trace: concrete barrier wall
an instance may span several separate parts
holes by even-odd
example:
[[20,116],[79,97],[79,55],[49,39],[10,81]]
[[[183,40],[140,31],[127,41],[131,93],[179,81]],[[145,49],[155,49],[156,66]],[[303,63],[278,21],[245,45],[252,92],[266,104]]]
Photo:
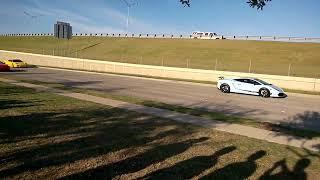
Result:
[[142,65],[123,63],[103,61],[96,60],[82,59],[64,57],[44,55],[0,50],[0,60],[18,58],[23,60],[30,64],[41,66],[80,70],[101,72],[105,72],[140,75],[160,77],[204,81],[216,82],[220,76],[229,77],[253,77],[262,79],[273,84],[275,84],[283,88],[289,89],[320,92],[320,79],[298,77],[284,76],[257,74],[233,72],[221,71],[205,70],[181,68],[167,67],[146,65]]

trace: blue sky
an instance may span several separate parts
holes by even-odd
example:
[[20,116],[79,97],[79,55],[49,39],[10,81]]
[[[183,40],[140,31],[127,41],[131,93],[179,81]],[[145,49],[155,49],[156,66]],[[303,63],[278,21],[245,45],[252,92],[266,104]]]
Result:
[[[297,36],[320,37],[320,0],[274,0],[262,11],[258,11],[249,7],[246,3],[247,0],[192,0],[192,6],[189,8],[182,7],[178,0],[137,0],[139,4],[132,7],[130,11],[130,19],[129,32],[136,33],[146,33],[189,34],[193,31],[210,31],[225,35],[265,35],[288,36]],[[126,26],[127,6],[120,0],[25,0],[0,0],[0,33],[45,33],[53,31],[53,25],[57,20],[70,22],[73,27],[74,33],[86,32],[90,33],[121,33],[126,32]],[[24,11],[33,15],[43,15],[36,18],[32,18],[24,14]]]

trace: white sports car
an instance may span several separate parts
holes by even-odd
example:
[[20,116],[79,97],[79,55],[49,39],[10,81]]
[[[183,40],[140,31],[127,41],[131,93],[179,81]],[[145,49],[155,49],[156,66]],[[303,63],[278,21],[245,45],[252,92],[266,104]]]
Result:
[[266,82],[259,79],[253,78],[239,78],[225,79],[222,77],[218,78],[220,79],[217,84],[217,88],[221,90],[224,93],[230,93],[230,92],[246,94],[254,95],[258,95],[264,97],[264,98],[273,97],[285,97],[287,96],[282,89],[278,87]]

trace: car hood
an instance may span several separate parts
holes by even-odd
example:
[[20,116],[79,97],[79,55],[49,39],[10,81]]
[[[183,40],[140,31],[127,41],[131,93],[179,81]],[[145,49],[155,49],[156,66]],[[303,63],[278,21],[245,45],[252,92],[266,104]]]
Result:
[[274,85],[270,85],[268,86],[280,92],[281,93],[285,92],[280,88]]

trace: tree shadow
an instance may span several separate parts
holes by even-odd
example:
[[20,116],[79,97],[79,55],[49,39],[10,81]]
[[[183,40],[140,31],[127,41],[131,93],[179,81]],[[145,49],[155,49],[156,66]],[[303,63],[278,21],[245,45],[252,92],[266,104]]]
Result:
[[[71,81],[61,80],[63,81],[55,82],[46,82],[46,84],[53,86],[51,87],[59,86],[55,88],[57,88],[65,90],[80,91],[81,93],[81,89],[91,90],[96,91],[99,93],[112,93],[120,91],[125,89],[127,88],[116,88],[118,87],[110,88],[104,88],[102,89],[91,85],[98,85],[102,83],[104,81]],[[28,82],[36,84],[41,84],[42,86],[43,82],[42,81],[32,80],[33,81],[28,81]]]
[[[17,86],[0,86],[1,89],[0,90],[1,95],[0,102],[0,110],[6,110],[14,108],[19,108],[36,106],[41,105],[42,100],[35,100],[35,99],[28,101],[30,100],[20,100],[20,96],[26,96],[30,93],[34,93],[35,92],[31,89],[25,88],[21,89],[16,87]],[[11,96],[15,96],[17,95],[16,99],[8,98],[7,97]]]
[[[81,125],[77,123],[80,119],[79,118],[70,114],[53,113],[33,113],[24,115],[10,116],[0,117],[0,136],[2,140],[1,142],[4,143],[11,142],[15,142],[15,138],[20,140],[26,138],[30,139],[30,137],[40,135],[38,134],[43,134],[47,133],[48,134],[52,133],[58,135],[61,130],[61,126],[62,124],[75,126],[76,127]],[[4,138],[7,141],[3,141]]]
[[27,107],[37,106],[37,103],[41,101],[34,102],[36,101],[30,101],[14,100],[0,99],[0,109],[2,110],[14,108]]
[[191,178],[200,174],[204,171],[216,165],[219,159],[219,157],[229,153],[237,149],[236,148],[235,146],[229,146],[216,151],[214,154],[206,156],[197,156],[187,160],[178,163],[170,167],[159,170],[145,176],[140,179],[191,179]]
[[[153,132],[159,128],[175,126],[174,122],[163,120],[140,114],[121,110],[116,108],[102,108],[100,109],[80,109],[43,113],[35,113],[16,116],[0,117],[0,126],[1,144],[9,143],[12,144],[35,140],[41,138],[48,139],[48,142],[22,149],[9,151],[0,155],[1,164],[17,162],[24,162],[19,165],[0,170],[0,178],[6,178],[29,171],[35,171],[43,168],[62,165],[84,159],[96,157],[128,148],[133,149],[144,146],[150,143],[154,143],[155,147],[146,153],[140,154],[133,157],[106,167],[87,171],[74,177],[90,175],[95,171],[98,178],[99,176],[99,169],[106,169],[112,173],[108,176],[119,174],[115,172],[131,172],[147,166],[153,163],[161,161],[167,158],[183,152],[193,145],[207,140],[208,138],[191,139],[175,143],[163,145],[156,143],[162,139],[183,136],[192,133],[192,129],[187,132],[177,129],[173,129],[155,134]],[[50,139],[55,139],[66,136],[74,138],[69,140],[60,139],[61,142],[56,143]]]
[[312,111],[305,111],[305,112],[298,114],[285,120],[286,122],[281,123],[281,125],[285,126],[289,126],[304,129],[310,129],[320,133],[320,112]]
[[[296,140],[298,136],[302,142],[303,141],[301,148],[305,148],[305,146],[308,140],[317,139],[320,137],[320,113],[318,112],[310,111],[306,111],[306,112],[299,114],[296,115],[286,120],[288,122],[283,122],[277,125],[270,125],[271,129],[270,130],[277,132],[275,135],[276,136],[291,135],[295,135],[296,137],[292,136],[287,137],[287,141],[289,142],[295,140]],[[316,150],[320,150],[320,143],[315,143],[310,147]]]
[[201,110],[209,112],[215,112],[222,113],[228,115],[243,117],[249,118],[253,116],[259,115],[260,116],[264,115],[268,115],[268,112],[266,110],[250,108],[250,109],[244,107],[239,105],[235,105],[235,104],[230,106],[230,104],[229,103],[233,101],[231,100],[229,100],[224,103],[219,103],[213,102],[207,101],[209,102],[202,102],[190,104],[186,107],[193,108],[195,108]]
[[256,170],[257,169],[257,165],[256,161],[266,155],[266,151],[260,150],[253,154],[248,157],[246,161],[232,163],[220,169],[218,169],[200,179],[246,179],[252,175]]
[[[12,86],[10,85],[8,86],[1,86],[0,93],[1,91],[1,97],[3,97],[15,95],[26,95],[34,93],[34,90],[29,88],[17,88],[17,87],[12,85]],[[1,85],[1,81],[0,83]]]
[[101,83],[103,81],[64,81],[60,83],[62,84],[67,88],[77,87],[82,86],[88,85],[97,84]]

